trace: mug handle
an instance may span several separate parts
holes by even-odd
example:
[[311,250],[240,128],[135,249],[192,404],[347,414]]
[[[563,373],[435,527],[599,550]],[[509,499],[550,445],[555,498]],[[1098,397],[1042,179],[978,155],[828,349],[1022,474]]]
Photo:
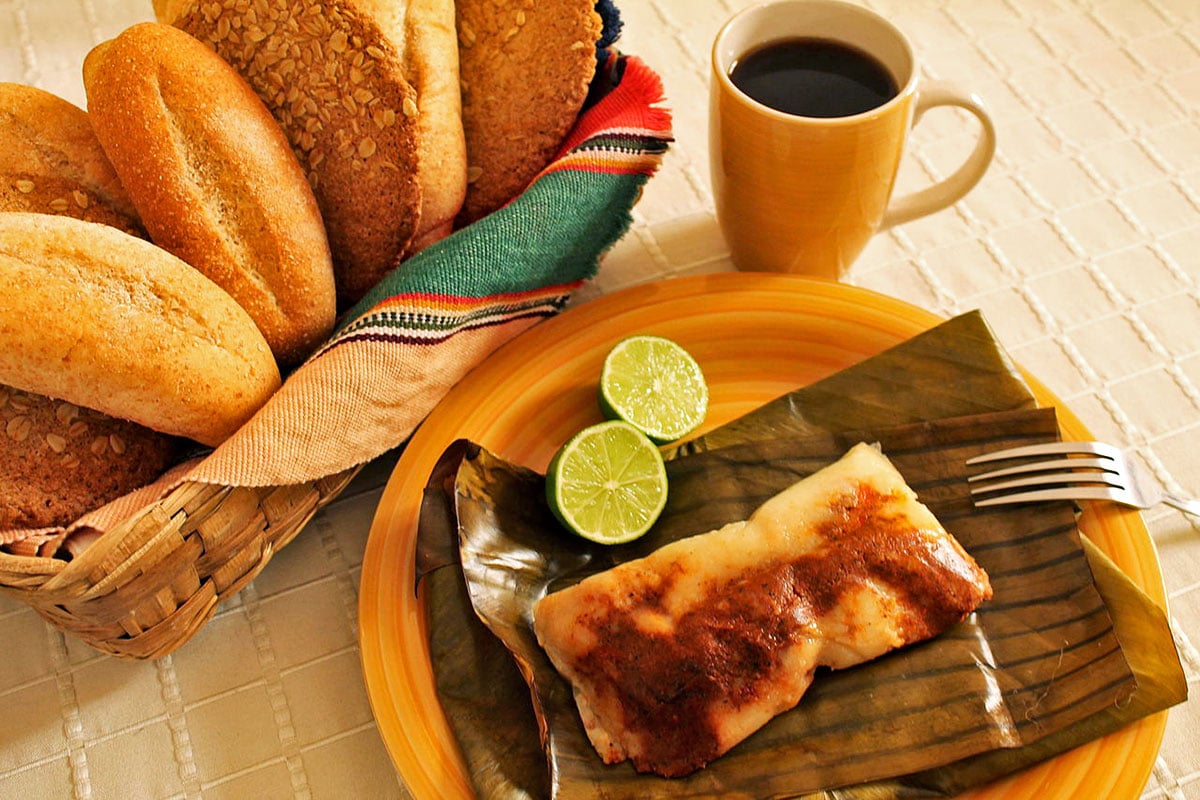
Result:
[[916,125],[926,111],[939,106],[951,106],[963,108],[973,114],[981,122],[982,129],[973,151],[964,163],[952,174],[936,184],[895,199],[889,205],[880,226],[882,230],[946,208],[965,196],[979,181],[986,171],[994,154],[996,143],[995,127],[989,114],[979,98],[973,93],[964,93],[948,82],[936,81],[928,84],[919,91],[912,126]]

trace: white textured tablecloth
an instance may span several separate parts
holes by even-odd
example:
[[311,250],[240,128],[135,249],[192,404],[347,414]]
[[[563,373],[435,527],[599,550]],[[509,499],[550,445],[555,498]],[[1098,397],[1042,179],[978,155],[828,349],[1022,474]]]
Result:
[[[1175,492],[1200,496],[1200,3],[1194,0],[875,0],[868,5],[888,15],[913,37],[928,76],[954,80],[984,96],[1000,129],[998,156],[983,183],[960,205],[875,238],[848,281],[899,297],[944,316],[981,307],[1012,354],[1071,407],[1099,438],[1138,448],[1156,479]],[[368,471],[187,646],[155,663],[128,663],[102,656],[50,628],[24,606],[0,597],[0,798],[383,798],[405,796],[375,730],[359,670],[355,620],[359,565],[386,462]],[[579,299],[662,277],[730,268],[713,214],[707,167],[707,58],[715,30],[742,0],[626,0],[623,50],[643,55],[664,77],[678,140],[635,212],[635,228],[607,258],[599,278]],[[84,106],[80,66],[89,47],[150,16],[150,0],[0,0],[0,80],[35,84]],[[1143,797],[1200,800],[1200,533],[1197,523],[1163,506],[1144,515],[1161,556],[1177,642],[1193,698],[1171,712],[1164,746]],[[901,189],[919,186],[952,170],[974,141],[970,125],[955,112],[937,111],[921,124],[901,175]]]

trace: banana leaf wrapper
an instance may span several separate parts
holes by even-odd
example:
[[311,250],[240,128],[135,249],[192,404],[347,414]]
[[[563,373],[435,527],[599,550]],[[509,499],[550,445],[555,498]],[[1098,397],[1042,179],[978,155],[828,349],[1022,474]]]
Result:
[[[1182,676],[1163,614],[1100,555],[1084,553],[1071,504],[1003,507],[987,513],[973,509],[966,493],[964,460],[979,451],[1058,438],[1052,410],[1032,411],[1033,398],[977,314],[961,317],[817,384],[788,395],[682,449],[668,466],[673,496],[659,525],[644,540],[618,548],[598,548],[562,535],[541,499],[542,477],[464,442],[450,448],[431,480],[419,538],[419,574],[426,575],[431,650],[439,694],[481,797],[762,797],[888,798],[943,796],[1005,775],[1183,699]],[[585,737],[568,685],[553,669],[531,635],[531,606],[542,595],[671,541],[747,517],[763,500],[834,459],[859,440],[878,441],[920,496],[991,574],[997,596],[969,620],[941,637],[850,670],[820,675],[801,703],[700,772],[679,781],[639,775],[627,764],[604,766]],[[1118,633],[1137,637],[1133,664],[1121,649]],[[974,416],[921,421],[954,408]],[[998,404],[1024,410],[990,415]],[[858,430],[844,430],[855,419],[871,423]],[[882,418],[906,426],[880,427]]]

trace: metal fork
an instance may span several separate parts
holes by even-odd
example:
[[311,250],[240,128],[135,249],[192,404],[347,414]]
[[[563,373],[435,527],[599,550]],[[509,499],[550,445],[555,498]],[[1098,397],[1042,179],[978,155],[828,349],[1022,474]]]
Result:
[[1191,515],[1200,515],[1200,501],[1189,500],[1164,492],[1140,474],[1132,458],[1115,446],[1094,442],[1062,442],[1005,449],[972,458],[965,463],[973,465],[1012,459],[1035,459],[1019,464],[968,477],[973,486],[971,491],[976,507],[1012,503],[1057,500],[1107,500],[1143,509],[1164,503]]

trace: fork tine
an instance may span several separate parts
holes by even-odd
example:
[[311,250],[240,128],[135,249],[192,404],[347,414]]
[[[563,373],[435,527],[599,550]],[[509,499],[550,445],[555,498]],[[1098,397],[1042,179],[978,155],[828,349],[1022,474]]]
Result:
[[1031,486],[1054,486],[1069,488],[1073,492],[1096,484],[1117,489],[1124,489],[1123,484],[1117,482],[1110,472],[1061,472],[1034,475],[978,485],[971,489],[972,495],[1003,491]]
[[1113,489],[1098,487],[1073,487],[1035,490],[973,500],[976,507],[993,506],[1014,503],[1063,500],[1107,500],[1122,501],[1119,493]]
[[1095,459],[1081,458],[1065,458],[1061,459],[1039,460],[969,476],[967,481],[972,482],[991,480],[1009,475],[1048,471],[1058,469],[1097,469],[1109,472],[1116,472],[1114,466],[1115,462],[1109,459],[1099,458]]
[[1115,459],[1120,457],[1120,450],[1114,446],[1095,442],[1056,442],[1050,443],[1017,447],[991,452],[968,459],[965,464],[970,465],[1014,458],[1050,455],[1085,454]]

